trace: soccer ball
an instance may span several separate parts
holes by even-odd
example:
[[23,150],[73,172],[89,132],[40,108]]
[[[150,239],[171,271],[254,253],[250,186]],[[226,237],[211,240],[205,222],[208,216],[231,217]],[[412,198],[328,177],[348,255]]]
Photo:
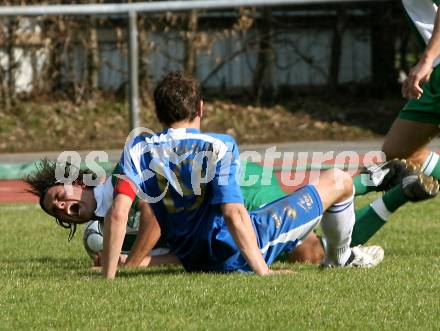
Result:
[[103,249],[103,225],[100,221],[96,220],[92,220],[86,224],[83,235],[83,244],[86,251],[91,258],[94,259],[97,253],[101,252]]

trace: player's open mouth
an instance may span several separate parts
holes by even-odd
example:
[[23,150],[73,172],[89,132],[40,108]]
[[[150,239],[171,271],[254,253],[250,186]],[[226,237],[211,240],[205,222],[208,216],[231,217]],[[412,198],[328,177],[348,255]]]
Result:
[[79,203],[74,203],[70,205],[69,209],[69,213],[70,215],[79,216],[80,211],[80,207]]

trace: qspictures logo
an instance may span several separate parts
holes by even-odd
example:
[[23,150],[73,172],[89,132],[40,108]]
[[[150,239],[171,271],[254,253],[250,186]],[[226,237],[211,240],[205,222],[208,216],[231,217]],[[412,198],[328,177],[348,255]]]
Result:
[[[119,178],[127,180],[134,185],[139,198],[154,203],[163,200],[171,185],[182,198],[188,189],[188,182],[192,194],[201,196],[203,187],[215,179],[217,185],[233,185],[238,184],[242,187],[255,187],[272,185],[277,172],[277,180],[283,185],[289,187],[300,185],[306,180],[306,175],[317,183],[321,174],[325,171],[334,167],[348,171],[352,175],[356,174],[362,166],[370,166],[371,171],[365,171],[361,176],[362,183],[367,186],[377,186],[386,174],[386,170],[377,171],[381,166],[376,164],[385,160],[385,155],[379,151],[371,151],[362,155],[353,151],[333,152],[278,152],[276,146],[270,146],[263,153],[247,150],[238,155],[238,148],[232,141],[223,141],[217,137],[201,133],[189,134],[182,130],[177,133],[156,133],[147,128],[137,128],[128,135],[119,163],[120,173],[116,174]],[[101,184],[106,176],[106,171],[101,165],[110,159],[105,151],[93,151],[87,154],[83,163],[79,153],[74,151],[64,151],[57,157],[56,179],[68,187],[78,178],[80,166],[84,167],[94,174],[86,174],[82,179],[85,184],[92,187]],[[157,180],[159,191],[152,193],[142,189],[142,184],[151,180]],[[248,172],[240,164],[257,164],[261,166],[261,171],[256,173]],[[184,141],[191,140],[195,141],[200,140],[200,144],[194,143],[188,144]],[[180,171],[183,167],[186,171],[184,180]],[[338,186],[338,178],[334,179]]]

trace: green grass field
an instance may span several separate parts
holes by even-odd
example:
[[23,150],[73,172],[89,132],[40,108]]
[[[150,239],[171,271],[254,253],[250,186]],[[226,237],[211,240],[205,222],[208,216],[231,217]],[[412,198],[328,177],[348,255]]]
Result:
[[67,242],[68,231],[57,226],[34,205],[0,205],[0,330],[57,329],[106,330],[110,329],[131,330],[143,329],[154,330],[180,330],[193,329],[226,330],[371,330],[402,329],[438,330],[440,326],[440,216],[440,197],[433,201],[406,206],[400,209],[376,237],[370,242],[383,245],[386,253],[384,262],[377,268],[370,270],[353,269],[335,270],[321,270],[311,265],[276,264],[274,268],[292,268],[297,273],[263,278],[252,275],[185,274],[180,268],[152,268],[148,270],[123,271],[115,281],[106,281],[88,270],[90,261],[82,247],[80,228],[72,243]]

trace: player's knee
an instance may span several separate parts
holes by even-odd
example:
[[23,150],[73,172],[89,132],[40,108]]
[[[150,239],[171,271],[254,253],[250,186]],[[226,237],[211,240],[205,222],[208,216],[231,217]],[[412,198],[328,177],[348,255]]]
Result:
[[346,192],[350,195],[352,195],[354,192],[354,188],[353,179],[351,175],[347,172],[344,171],[344,187]]
[[409,158],[407,157],[411,156],[403,151],[399,151],[389,147],[388,146],[384,144],[382,147],[382,151],[385,155],[386,161],[398,158],[400,159]]
[[291,263],[302,263],[319,264],[324,258],[324,254],[320,254],[313,252],[304,250],[303,248],[298,248],[289,256],[288,261]]
[[390,160],[398,158],[399,159],[407,159],[422,165],[424,162],[426,157],[425,152],[422,148],[422,150],[411,151],[407,151],[403,149],[397,149],[393,146],[384,142],[383,146],[382,147],[382,152],[385,154],[386,160]]
[[335,168],[331,170],[332,174],[333,186],[335,190],[340,191],[345,195],[351,195],[353,192],[353,183],[352,178],[349,173],[340,169]]
[[321,262],[325,257],[325,253],[319,239],[316,235],[313,234],[308,236],[306,240],[300,245],[295,248],[290,254],[288,258],[289,262],[298,263],[308,263],[317,264]]

